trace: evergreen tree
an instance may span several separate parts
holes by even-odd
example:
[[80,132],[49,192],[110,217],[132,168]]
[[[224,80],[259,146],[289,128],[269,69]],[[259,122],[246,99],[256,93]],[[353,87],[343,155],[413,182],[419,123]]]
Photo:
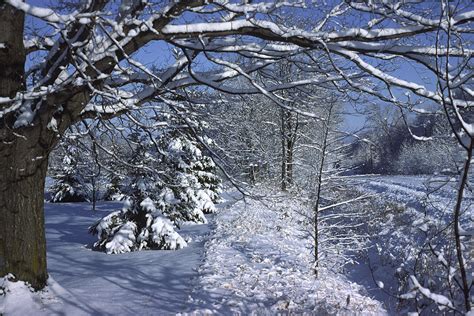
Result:
[[138,200],[127,199],[122,210],[112,212],[95,223],[90,229],[90,233],[98,235],[98,241],[93,245],[97,249],[103,250],[109,254],[115,254],[128,252],[145,249],[168,249],[173,250],[182,248],[187,246],[186,241],[176,232],[172,222],[156,209],[154,202],[148,197],[142,200]]
[[166,167],[166,172],[167,178],[161,182],[162,190],[160,195],[158,204],[162,209],[171,219],[177,223],[181,221],[191,221],[201,223],[207,223],[204,213],[211,213],[215,211],[215,207],[214,203],[218,202],[220,190],[220,180],[216,174],[215,165],[211,158],[203,154],[199,142],[192,138],[192,136],[182,131],[176,130],[167,135],[162,137],[160,144],[167,150],[162,152],[162,157],[161,161]]
[[[139,133],[132,133],[129,138],[133,146],[133,150],[126,164],[134,167],[127,171],[128,177],[117,181],[122,183],[111,182],[109,187],[111,192],[114,188],[119,188],[125,199],[125,204],[122,210],[115,211],[101,219],[90,227],[90,232],[98,235],[98,241],[93,245],[97,249],[103,250],[108,253],[120,253],[144,249],[179,249],[186,246],[186,242],[174,229],[184,222],[207,223],[205,213],[215,212],[215,203],[219,201],[220,181],[215,172],[215,165],[211,158],[202,153],[202,146],[190,132],[189,128],[183,128],[183,123],[167,116],[168,128],[164,130],[152,141]],[[115,173],[115,180],[120,177]]]
[[157,209],[153,200],[157,193],[155,169],[150,168],[156,160],[150,153],[149,141],[138,133],[133,133],[130,138],[136,146],[128,162],[133,168],[129,172],[129,177],[124,186],[124,191],[126,198],[123,209],[115,211],[96,222],[89,230],[93,234],[98,235],[98,240],[94,245],[95,249],[103,250],[110,254],[114,254],[146,249],[179,249],[187,246],[186,242],[175,230],[174,224]]
[[109,182],[106,186],[106,191],[103,197],[104,200],[109,201],[119,201],[123,200],[125,196],[124,195],[122,191],[122,183],[124,180],[124,176],[118,173],[110,173],[108,177]]

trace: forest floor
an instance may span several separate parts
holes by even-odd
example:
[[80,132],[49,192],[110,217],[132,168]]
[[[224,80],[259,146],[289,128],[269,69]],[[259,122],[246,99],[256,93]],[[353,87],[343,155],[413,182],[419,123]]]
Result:
[[[384,314],[392,310],[387,297],[375,286],[370,271],[362,265],[354,265],[346,275],[323,270],[317,279],[313,276],[309,241],[305,240],[298,218],[290,215],[297,205],[285,196],[275,196],[271,199],[239,199],[237,192],[227,192],[216,214],[209,216],[209,225],[184,225],[179,233],[190,242],[188,247],[178,251],[146,251],[115,255],[92,251],[90,246],[97,238],[87,233],[87,229],[96,219],[113,210],[121,207],[121,203],[99,203],[96,212],[91,212],[91,205],[86,203],[62,204],[46,204],[46,228],[48,253],[49,287],[40,293],[33,293],[21,282],[3,282],[9,293],[0,297],[0,314],[11,315],[127,315],[222,314],[237,313],[274,314],[280,312],[315,312],[321,314]],[[423,177],[375,177],[362,179],[364,191],[376,193],[389,199],[409,203],[415,208],[421,200]],[[446,189],[437,196],[451,200],[451,189]]]

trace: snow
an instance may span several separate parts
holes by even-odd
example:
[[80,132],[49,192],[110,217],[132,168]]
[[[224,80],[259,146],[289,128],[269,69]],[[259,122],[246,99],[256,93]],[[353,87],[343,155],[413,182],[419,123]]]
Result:
[[17,282],[11,274],[0,279],[0,295],[4,292],[9,294],[5,296],[3,303],[0,299],[0,315],[18,313],[19,315],[23,314],[25,315],[32,309],[40,309],[39,299],[33,294],[33,290],[26,284],[21,281]]
[[[251,313],[302,312],[361,313],[377,315],[385,313],[381,303],[366,296],[363,288],[340,274],[325,272],[317,280],[311,272],[311,259],[305,243],[301,241],[297,223],[285,226],[286,219],[280,211],[271,210],[252,200],[247,204],[233,200],[234,194],[226,196],[227,200],[219,205],[216,215],[207,215],[210,225],[183,225],[179,232],[187,241],[187,247],[176,251],[143,251],[112,255],[90,250],[95,238],[87,233],[87,228],[99,218],[121,207],[123,203],[109,202],[98,203],[96,213],[91,212],[89,203],[46,204],[46,226],[49,274],[48,287],[39,293],[33,293],[23,282],[8,282],[9,294],[0,297],[0,312],[9,315],[130,315],[135,314],[146,315],[188,313],[194,314]],[[157,217],[152,229],[166,229],[166,224]]]
[[98,219],[116,209],[120,209],[122,203],[106,202],[97,204],[97,213],[91,212],[91,205],[87,203],[46,204],[46,229],[49,277],[47,290],[39,293],[32,293],[22,282],[11,282],[13,289],[7,296],[0,296],[0,314],[19,316],[28,315],[134,315],[171,314],[185,310],[187,299],[198,275],[197,269],[203,257],[204,242],[209,229],[209,225],[197,225],[183,226],[180,232],[185,238],[194,240],[186,248],[176,251],[145,251],[114,255],[110,255],[90,249],[96,238],[87,233],[88,227]]
[[27,101],[22,104],[22,105],[19,110],[20,113],[17,118],[13,126],[15,128],[19,128],[25,126],[27,126],[33,121],[35,113],[31,106],[31,101]]
[[140,204],[141,208],[142,207],[146,210],[152,213],[157,211],[153,201],[149,198],[147,196]]
[[[402,271],[398,266],[388,267],[371,255],[372,273],[365,263],[350,265],[344,274],[327,269],[321,269],[317,278],[313,274],[312,267],[311,244],[304,236],[296,209],[300,206],[286,196],[269,195],[257,200],[247,197],[244,201],[238,193],[228,191],[224,195],[224,202],[218,205],[216,213],[207,217],[208,225],[182,225],[179,233],[188,247],[173,251],[144,251],[110,255],[90,250],[95,238],[87,233],[88,226],[113,210],[120,210],[122,203],[110,202],[99,203],[95,214],[87,203],[62,204],[46,204],[46,227],[50,278],[46,290],[34,294],[25,283],[1,279],[0,288],[5,288],[8,294],[0,297],[0,313],[8,315],[30,315],[151,314],[275,314],[280,313],[349,314],[380,315],[397,312],[395,303],[384,292],[396,293],[392,270]],[[433,219],[419,216],[424,194],[429,178],[421,176],[372,176],[356,178],[357,188],[370,193],[376,192],[386,200],[401,204],[416,231]],[[399,298],[412,299],[421,295],[441,307],[452,308],[453,302],[411,276],[411,286]],[[417,240],[402,230],[394,230],[396,217],[390,213],[377,237],[390,236],[396,244],[393,253]],[[433,205],[439,208],[452,200],[453,187],[448,185],[440,189],[431,197]],[[151,217],[153,230],[167,230],[167,223],[165,217]],[[156,208],[152,202],[145,199],[141,205],[151,210]],[[437,260],[446,261],[444,254],[440,250]],[[440,175],[437,180],[454,180]],[[263,188],[257,188],[257,192],[268,193]],[[178,245],[180,241],[170,239]],[[385,248],[391,244],[380,244]]]
[[110,241],[106,243],[105,247],[106,249],[106,253],[111,254],[119,254],[127,252],[130,252],[135,242],[135,234],[137,227],[135,223],[131,222],[126,222],[121,226]]
[[[435,313],[441,308],[451,308],[462,304],[457,299],[451,300],[446,295],[450,294],[438,283],[432,282],[432,276],[443,272],[443,278],[451,280],[459,273],[448,262],[449,249],[444,247],[445,243],[441,233],[448,223],[452,222],[452,212],[457,191],[457,180],[449,176],[367,176],[358,178],[353,185],[359,190],[375,195],[384,203],[392,204],[385,211],[379,202],[374,203],[375,207],[380,209],[382,213],[387,213],[383,218],[378,220],[372,233],[372,242],[375,247],[368,251],[371,266],[370,270],[362,265],[355,266],[351,274],[365,286],[370,288],[371,278],[384,283],[384,290],[388,293],[398,293],[399,297],[412,302],[415,298],[419,301],[424,299],[423,304],[431,304],[426,310]],[[427,238],[434,246],[433,253],[427,257],[430,261],[429,266],[432,274],[427,276],[418,273],[419,281],[412,278],[413,267],[419,259],[420,249],[426,245]],[[390,312],[412,311],[416,308],[407,302],[403,303],[379,291],[374,291],[375,296],[384,302]],[[473,208],[466,210],[460,224],[467,227],[472,226]],[[473,199],[472,193],[466,190],[463,205],[472,205]],[[449,267],[448,274],[445,267]]]
[[168,219],[162,216],[159,216],[155,218],[151,227],[153,234],[153,241],[157,244],[164,244],[163,249],[175,250],[183,248],[187,246],[186,241],[174,230],[173,225]]
[[428,289],[420,285],[420,284],[416,278],[413,274],[410,278],[414,286],[414,288],[418,290],[425,296],[437,303],[437,304],[442,306],[453,307],[453,305],[451,301],[446,297],[442,295],[433,293]]
[[58,14],[54,11],[50,9],[33,6],[23,2],[22,0],[6,0],[6,3],[10,4],[10,5],[31,15],[45,20],[49,22],[54,23],[65,22],[71,18],[70,16],[62,16]]
[[80,18],[79,21],[80,24],[82,24],[86,25],[92,22],[91,19],[87,18]]
[[58,122],[53,116],[47,126],[48,129],[54,131],[54,132],[58,132]]
[[[201,275],[199,285],[193,292],[189,301],[190,306],[188,312],[227,314],[253,314],[302,313],[331,314],[335,313],[350,314],[383,315],[385,311],[380,303],[363,294],[363,288],[339,274],[321,270],[321,274],[317,280],[312,271],[312,261],[309,246],[302,238],[300,225],[292,215],[291,204],[279,203],[273,199],[260,203],[251,199],[247,199],[247,204],[242,201],[233,201],[227,195],[227,208],[218,210],[215,221],[215,227],[211,240],[207,243],[205,262],[200,268]],[[271,209],[265,206],[268,202],[272,205]]]

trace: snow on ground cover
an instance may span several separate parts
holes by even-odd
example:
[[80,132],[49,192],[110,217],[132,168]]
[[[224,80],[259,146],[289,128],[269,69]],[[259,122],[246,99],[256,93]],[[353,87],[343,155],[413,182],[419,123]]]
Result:
[[9,295],[3,296],[5,297],[0,296],[0,315],[12,314],[13,312],[17,312],[19,314],[28,314],[33,309],[37,310],[40,309],[40,297],[33,294],[31,288],[23,282],[14,282],[14,278],[11,274],[0,279],[0,295],[7,293]]
[[294,204],[287,200],[286,204],[275,199],[268,201],[272,204],[270,208],[255,200],[247,199],[246,203],[240,199],[225,209],[220,209],[216,215],[212,237],[206,245],[205,263],[200,268],[200,286],[195,289],[189,300],[190,307],[187,312],[217,314],[239,313],[244,314],[274,314],[280,312],[302,313],[374,314],[386,314],[380,303],[363,294],[363,288],[340,274],[323,271],[317,280],[311,270],[312,264],[308,242],[302,239],[301,223],[299,223]]
[[26,285],[20,282],[8,282],[12,290],[10,295],[0,296],[0,314],[11,315],[142,315],[171,315],[185,309],[188,296],[198,275],[197,269],[202,260],[204,243],[209,225],[186,225],[182,227],[181,234],[190,241],[189,247],[176,251],[145,251],[116,255],[109,255],[91,250],[90,246],[97,238],[87,233],[88,227],[100,217],[121,206],[121,203],[98,203],[98,212],[92,213],[90,204],[84,203],[46,204],[46,229],[49,275],[49,285],[46,290],[36,294],[31,293]]
[[[359,189],[369,193],[376,194],[386,202],[400,203],[398,204],[408,207],[408,211],[416,214],[419,220],[415,223],[422,223],[422,219],[445,222],[451,219],[457,193],[458,179],[454,177],[440,176],[371,176],[358,178],[355,183]],[[469,205],[474,203],[474,196],[469,190],[465,190],[463,202],[464,206]],[[473,208],[471,206],[463,218],[468,218],[474,216]]]
[[[434,245],[443,245],[443,238],[444,228],[452,219],[452,214],[455,202],[457,182],[455,178],[444,176],[369,176],[367,177],[358,177],[353,184],[357,189],[376,196],[373,202],[376,219],[370,230],[373,248],[369,249],[367,256],[370,262],[372,272],[364,265],[355,265],[350,268],[352,279],[368,288],[373,287],[371,293],[378,299],[383,301],[391,313],[407,312],[404,308],[412,309],[406,303],[386,294],[399,295],[407,292],[406,284],[410,281],[409,276],[413,274],[413,267],[422,249],[426,249],[426,240],[432,240]],[[468,227],[474,218],[474,214],[472,204],[474,200],[471,192],[467,191],[463,202],[465,209],[463,216],[462,227]],[[377,290],[371,277],[385,285],[383,290]],[[431,269],[443,268],[436,262],[437,258],[433,257]]]
[[[311,271],[310,245],[302,239],[301,222],[294,212],[299,206],[287,197],[265,199],[264,204],[248,198],[246,203],[232,199],[232,194],[220,207],[211,224],[213,228],[212,237],[204,248],[209,230],[209,225],[185,225],[181,232],[186,238],[192,237],[189,248],[177,251],[148,251],[114,255],[91,251],[87,246],[95,242],[95,237],[87,234],[87,227],[104,214],[121,207],[121,203],[99,203],[97,213],[90,212],[91,206],[85,203],[63,204],[46,204],[46,224],[49,272],[51,277],[47,290],[35,295],[23,283],[2,281],[10,291],[10,295],[0,297],[0,312],[9,315],[85,315],[172,314],[183,312],[227,314],[231,312],[269,314],[280,312],[307,312],[351,314],[355,313],[376,314],[385,313],[380,300],[393,314],[397,312],[394,307],[375,285],[370,272],[363,264],[353,267],[347,276],[324,271],[316,281]],[[402,257],[389,260],[404,260],[410,256],[410,246],[417,238],[413,231],[422,232],[423,223],[419,222],[406,229],[396,221],[418,218],[425,213],[420,207],[425,190],[426,177],[372,177],[357,180],[358,188],[371,193],[377,193],[383,200],[409,205],[403,218],[387,214],[374,241],[390,251]],[[382,258],[376,259],[373,252],[371,258],[376,280],[385,284],[385,290],[396,292],[396,282],[391,276],[398,265]],[[453,184],[439,189],[431,195],[432,203],[427,210],[453,204]],[[367,291],[379,301],[370,298]]]

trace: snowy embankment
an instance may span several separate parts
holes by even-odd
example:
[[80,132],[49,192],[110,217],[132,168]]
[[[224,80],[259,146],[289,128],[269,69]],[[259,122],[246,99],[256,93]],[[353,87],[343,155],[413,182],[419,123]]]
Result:
[[87,233],[88,227],[105,214],[116,208],[121,208],[122,203],[100,203],[95,213],[90,210],[90,205],[85,203],[72,204],[45,204],[48,265],[50,278],[47,290],[39,293],[31,293],[21,282],[9,282],[7,286],[11,291],[5,296],[0,296],[0,314],[11,315],[139,315],[173,314],[186,309],[186,301],[193,287],[198,275],[197,269],[201,263],[204,250],[204,240],[208,232],[208,225],[195,225],[183,226],[181,232],[184,237],[192,240],[187,248],[177,251],[145,251],[114,255],[90,250],[90,246],[97,238]]
[[205,262],[201,268],[200,286],[195,289],[189,301],[190,307],[188,311],[207,313],[227,314],[231,313],[250,314],[274,314],[280,312],[328,314],[326,313],[377,315],[386,313],[380,303],[365,295],[362,287],[350,281],[342,275],[325,271],[316,279],[312,271],[311,245],[302,237],[301,224],[297,219],[294,205],[289,201],[284,203],[273,198],[262,203],[248,198],[246,202],[240,200],[219,211],[215,219],[215,226],[211,240],[207,243]]
[[[350,277],[368,288],[373,287],[371,294],[383,302],[390,312],[396,314],[415,310],[407,301],[399,300],[397,296],[408,292],[408,288],[410,276],[416,274],[413,270],[422,252],[427,253],[427,258],[433,261],[431,271],[435,268],[443,268],[437,261],[444,259],[442,250],[438,253],[438,257],[430,255],[428,244],[438,245],[439,249],[445,244],[445,238],[453,239],[446,228],[452,221],[457,192],[457,178],[445,176],[369,176],[356,178],[353,184],[358,190],[372,195],[376,198],[373,203],[377,218],[371,229],[371,247],[366,257],[369,262],[351,267],[352,273]],[[474,200],[471,192],[466,190],[463,201],[463,210],[460,228],[464,230],[469,228],[474,218]],[[374,285],[374,280],[383,285],[383,289],[378,289]],[[440,311],[434,307],[433,311]],[[448,234],[446,238],[442,236]]]

